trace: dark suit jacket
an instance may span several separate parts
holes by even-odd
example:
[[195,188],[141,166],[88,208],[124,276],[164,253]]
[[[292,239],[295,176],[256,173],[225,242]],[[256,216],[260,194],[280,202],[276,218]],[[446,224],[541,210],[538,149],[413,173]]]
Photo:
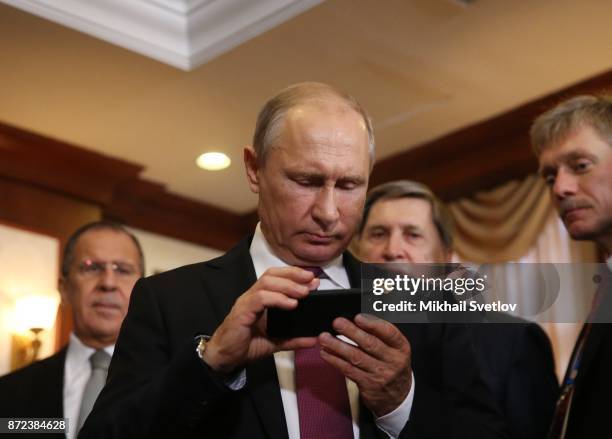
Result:
[[[247,290],[257,280],[249,251],[250,239],[246,239],[224,256],[208,262],[191,265],[140,280],[133,291],[129,310],[116,345],[107,383],[78,438],[84,439],[196,437],[225,438],[288,438],[278,381],[273,356],[246,366],[247,385],[239,391],[232,391],[196,356],[194,336],[198,334],[212,334],[230,310],[237,297]],[[416,382],[414,401],[410,418],[401,434],[411,438],[482,438],[503,437],[504,424],[492,401],[479,373],[466,329],[459,326],[433,324],[429,325],[407,325],[401,328],[411,342],[413,368]],[[375,425],[370,412],[362,406],[360,412],[361,438],[387,437]],[[351,285],[360,285],[360,263],[346,253],[344,259]]]
[[[575,383],[575,391],[569,416],[566,439],[599,438],[612,436],[612,428],[610,424],[610,410],[612,394],[612,323],[593,323],[590,333],[585,343],[581,364]],[[604,298],[596,320],[602,322],[612,322],[612,274],[608,271],[605,275],[603,287],[604,291]]]
[[[0,378],[0,418],[63,418],[63,388],[66,347],[54,355],[46,359],[39,361]],[[27,437],[56,438],[65,438],[65,434],[49,434],[31,435],[18,434],[12,435],[0,434],[0,437],[14,437],[23,438]]]
[[488,384],[499,407],[506,418],[513,438],[530,439],[545,438],[552,419],[559,388],[555,373],[553,353],[549,339],[545,333],[537,324],[502,313],[488,313],[485,323],[471,325],[474,346],[484,380]]

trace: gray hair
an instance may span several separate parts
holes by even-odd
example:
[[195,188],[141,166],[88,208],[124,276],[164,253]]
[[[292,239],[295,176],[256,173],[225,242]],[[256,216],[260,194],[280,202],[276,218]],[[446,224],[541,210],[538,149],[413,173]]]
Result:
[[258,163],[263,166],[270,149],[276,142],[280,134],[283,120],[288,111],[300,105],[312,102],[324,102],[335,99],[345,104],[359,114],[363,119],[367,130],[370,159],[370,169],[373,165],[375,157],[375,141],[372,123],[366,111],[354,97],[336,88],[326,84],[315,82],[302,82],[288,87],[282,90],[265,104],[259,113],[256,124],[253,140],[253,146],[257,156]]
[[546,147],[557,144],[562,141],[575,130],[582,126],[590,126],[608,143],[612,146],[612,98],[604,96],[580,95],[564,101],[537,117],[531,126],[530,133],[532,148],[538,157]]
[[361,236],[368,219],[372,207],[379,201],[406,198],[414,198],[426,200],[430,203],[432,210],[432,219],[443,244],[446,249],[452,249],[453,241],[453,225],[452,218],[446,206],[433,192],[429,187],[424,184],[418,182],[407,180],[399,180],[382,184],[371,189],[367,195],[363,212],[362,220],[358,229],[358,235]]
[[145,272],[144,254],[141,246],[137,238],[129,231],[125,227],[118,223],[110,221],[102,220],[88,223],[77,229],[68,239],[64,248],[62,264],[61,265],[61,275],[66,278],[70,272],[70,268],[74,260],[76,246],[80,237],[89,231],[96,230],[110,230],[119,233],[123,233],[131,239],[137,250],[139,258],[138,267],[142,276],[144,276]]

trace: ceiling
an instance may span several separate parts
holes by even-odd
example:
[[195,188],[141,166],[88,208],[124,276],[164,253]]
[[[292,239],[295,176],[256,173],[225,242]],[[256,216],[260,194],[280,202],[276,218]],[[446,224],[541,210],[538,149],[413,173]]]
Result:
[[[143,177],[166,184],[170,191],[242,214],[254,208],[257,199],[248,191],[241,164],[241,148],[249,143],[258,109],[269,96],[288,84],[305,80],[330,82],[354,94],[370,112],[375,125],[379,158],[388,157],[464,126],[492,116],[612,68],[612,25],[612,1],[534,0],[475,0],[468,6],[452,0],[327,0],[190,70],[186,71],[0,3],[0,121],[145,166]],[[224,150],[234,162],[229,169],[212,173],[198,169],[193,162],[200,153],[210,150]]]
[[188,71],[293,17],[317,4],[323,0],[132,0],[128,2],[119,0],[0,0],[2,2],[133,51],[179,68]]

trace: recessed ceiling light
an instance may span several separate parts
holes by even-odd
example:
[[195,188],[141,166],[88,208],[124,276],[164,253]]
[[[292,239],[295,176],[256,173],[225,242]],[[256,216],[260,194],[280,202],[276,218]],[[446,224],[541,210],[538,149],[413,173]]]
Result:
[[209,152],[202,154],[196,159],[196,163],[200,168],[213,171],[220,170],[227,168],[231,163],[230,158],[226,154],[218,152]]

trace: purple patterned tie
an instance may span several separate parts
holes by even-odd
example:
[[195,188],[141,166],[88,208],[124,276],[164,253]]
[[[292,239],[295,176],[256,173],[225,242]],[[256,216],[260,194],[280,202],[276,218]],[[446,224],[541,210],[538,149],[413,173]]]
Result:
[[[345,378],[340,372],[321,358],[320,353],[320,346],[318,342],[313,348],[297,350],[295,354],[295,373],[300,431],[300,439],[353,439],[352,420],[348,395]],[[301,267],[312,272],[319,278],[328,278],[320,267]]]

